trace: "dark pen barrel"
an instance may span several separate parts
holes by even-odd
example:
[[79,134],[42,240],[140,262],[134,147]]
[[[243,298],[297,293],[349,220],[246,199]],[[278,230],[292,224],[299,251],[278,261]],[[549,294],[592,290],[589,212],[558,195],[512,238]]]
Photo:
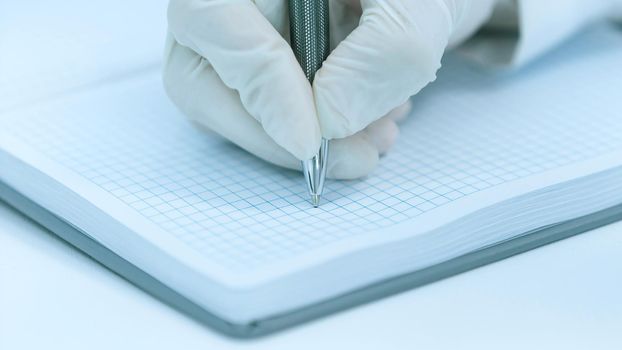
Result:
[[[292,49],[307,78],[312,84],[316,73],[320,68],[330,52],[329,27],[329,9],[328,0],[289,0],[290,34]],[[320,148],[315,156],[311,159],[302,161],[302,167],[313,206],[318,208],[323,190],[326,174],[329,143],[327,139],[322,139]]]
[[289,8],[291,45],[295,55],[299,62],[308,80],[312,83],[316,72],[330,53],[329,26],[329,17],[328,0],[289,0]]

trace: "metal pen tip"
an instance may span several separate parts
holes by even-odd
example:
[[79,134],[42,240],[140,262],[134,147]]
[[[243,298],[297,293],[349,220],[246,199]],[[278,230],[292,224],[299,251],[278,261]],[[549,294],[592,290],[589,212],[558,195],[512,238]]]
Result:
[[328,155],[328,140],[322,138],[321,146],[316,156],[308,160],[302,162],[303,173],[304,173],[307,184],[309,194],[311,198],[311,202],[314,207],[318,207],[319,206],[324,186],[326,174],[326,162]]
[[311,198],[312,203],[315,208],[319,207],[320,202],[321,200],[321,196],[319,195],[312,195]]

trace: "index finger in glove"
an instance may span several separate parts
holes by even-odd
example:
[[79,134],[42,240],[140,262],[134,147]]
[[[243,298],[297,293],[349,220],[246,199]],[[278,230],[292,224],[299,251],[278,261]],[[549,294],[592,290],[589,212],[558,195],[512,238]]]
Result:
[[435,78],[441,58],[450,36],[453,24],[453,19],[451,11],[443,0],[420,0],[416,1],[398,0],[362,0],[363,13],[358,27],[336,47],[316,75],[313,88],[316,100],[316,105],[323,135],[328,138],[342,138],[354,134],[407,100]]
[[[497,0],[360,0],[362,12],[359,25],[350,34],[348,16],[344,16],[345,25],[339,35],[349,34],[335,49],[316,76],[314,86],[318,115],[323,134],[326,138],[342,138],[357,132],[407,100],[436,78],[436,72],[440,67],[440,61],[446,47],[460,42],[476,31],[490,16]],[[335,0],[344,14],[355,14],[358,10],[355,5],[359,0]]]

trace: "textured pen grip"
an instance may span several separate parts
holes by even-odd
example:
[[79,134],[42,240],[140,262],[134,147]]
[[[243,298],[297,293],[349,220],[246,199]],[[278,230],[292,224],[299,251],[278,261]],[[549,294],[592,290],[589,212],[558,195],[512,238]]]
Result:
[[290,27],[291,29],[291,46],[308,80],[312,83],[316,72],[330,53],[329,40],[329,17],[328,0],[289,0]]

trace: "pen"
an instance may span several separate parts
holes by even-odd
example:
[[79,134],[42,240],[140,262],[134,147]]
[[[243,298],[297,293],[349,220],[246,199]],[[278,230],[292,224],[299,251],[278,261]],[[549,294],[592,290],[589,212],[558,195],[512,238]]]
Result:
[[[328,0],[289,0],[290,36],[292,49],[308,80],[312,83],[316,72],[330,53],[329,40],[329,19]],[[302,162],[302,167],[313,206],[318,207],[320,202],[325,180],[329,143],[327,139],[322,139],[319,151],[313,158]]]

